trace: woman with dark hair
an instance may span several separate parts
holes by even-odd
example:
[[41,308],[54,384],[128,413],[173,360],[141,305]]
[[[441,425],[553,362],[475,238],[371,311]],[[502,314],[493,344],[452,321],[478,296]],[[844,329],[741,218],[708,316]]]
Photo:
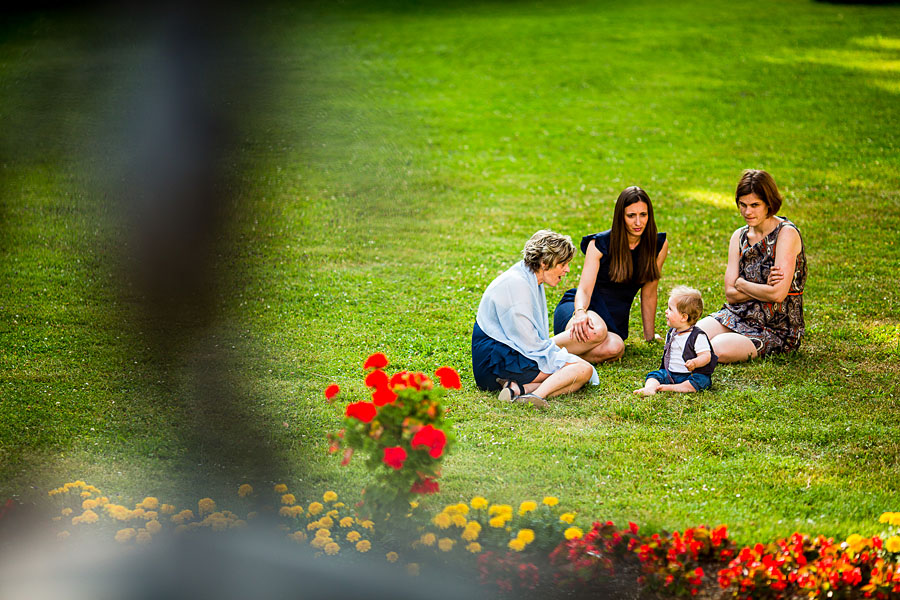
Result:
[[524,246],[522,260],[496,278],[485,291],[479,305],[472,337],[473,376],[479,388],[490,391],[500,391],[499,398],[503,401],[528,402],[539,408],[547,408],[546,398],[578,390],[587,382],[600,383],[596,371],[590,364],[560,347],[550,338],[547,308],[544,285],[555,287],[567,273],[575,250],[570,238],[548,230],[542,230],[535,233]]
[[618,359],[624,352],[624,341],[628,336],[628,322],[632,303],[637,292],[641,291],[641,312],[644,340],[651,341],[659,337],[655,332],[658,286],[663,264],[668,254],[668,244],[665,233],[658,233],[649,196],[641,187],[631,186],[622,191],[617,200],[611,230],[586,236],[581,240],[581,249],[585,254],[585,261],[578,287],[565,292],[554,313],[554,341],[560,346],[592,363]]
[[701,320],[697,325],[711,338],[714,351],[722,363],[745,361],[768,354],[792,351],[799,347],[805,328],[803,313],[803,294],[807,273],[804,245],[798,228],[788,218],[777,216],[783,200],[771,175],[761,170],[748,170],[743,173],[735,193],[736,204],[746,224],[735,231],[730,240],[728,262],[724,278],[726,303],[720,310]]

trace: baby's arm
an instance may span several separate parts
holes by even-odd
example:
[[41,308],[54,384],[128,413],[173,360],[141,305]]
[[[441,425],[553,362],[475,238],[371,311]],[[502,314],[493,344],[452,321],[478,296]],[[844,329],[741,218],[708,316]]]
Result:
[[686,367],[693,372],[697,368],[702,367],[706,365],[710,362],[711,358],[711,351],[705,351],[698,353],[696,357],[685,362]]

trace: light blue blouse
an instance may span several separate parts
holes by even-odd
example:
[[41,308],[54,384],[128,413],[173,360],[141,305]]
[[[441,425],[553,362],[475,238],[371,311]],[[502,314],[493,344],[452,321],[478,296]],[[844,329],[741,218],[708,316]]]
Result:
[[[577,361],[578,357],[558,346],[550,339],[547,303],[543,284],[538,284],[535,273],[522,260],[495,279],[483,293],[475,321],[485,334],[496,340],[509,346],[537,363],[541,372],[553,374],[567,363]],[[595,368],[589,383],[599,385],[599,378]]]

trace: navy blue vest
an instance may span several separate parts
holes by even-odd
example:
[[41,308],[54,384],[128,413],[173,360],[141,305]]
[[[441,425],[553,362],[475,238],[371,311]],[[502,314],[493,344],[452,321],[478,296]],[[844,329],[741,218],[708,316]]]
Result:
[[[685,362],[698,356],[694,350],[695,342],[698,336],[702,334],[706,337],[710,346],[711,358],[708,364],[694,370],[693,373],[698,373],[711,376],[717,363],[717,356],[712,349],[712,345],[706,333],[696,326],[692,326],[687,339],[685,343],[682,357]],[[666,369],[666,358],[670,352],[675,330],[674,328],[670,328],[667,333],[662,361],[660,369]]]

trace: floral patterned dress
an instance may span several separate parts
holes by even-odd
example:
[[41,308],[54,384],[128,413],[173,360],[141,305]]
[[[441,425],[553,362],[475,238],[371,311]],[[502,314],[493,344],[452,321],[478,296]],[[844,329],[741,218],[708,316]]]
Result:
[[[780,303],[766,302],[754,299],[734,304],[725,304],[721,309],[710,316],[727,328],[748,338],[754,343],[759,356],[796,350],[800,345],[805,329],[803,314],[803,293],[807,276],[807,264],[801,236],[801,249],[797,257],[793,278],[787,297]],[[782,216],[780,223],[764,238],[751,246],[748,240],[748,226],[743,226],[740,236],[740,247],[739,276],[750,282],[765,284],[775,259],[777,237],[783,227],[792,227],[800,233],[795,224]]]

